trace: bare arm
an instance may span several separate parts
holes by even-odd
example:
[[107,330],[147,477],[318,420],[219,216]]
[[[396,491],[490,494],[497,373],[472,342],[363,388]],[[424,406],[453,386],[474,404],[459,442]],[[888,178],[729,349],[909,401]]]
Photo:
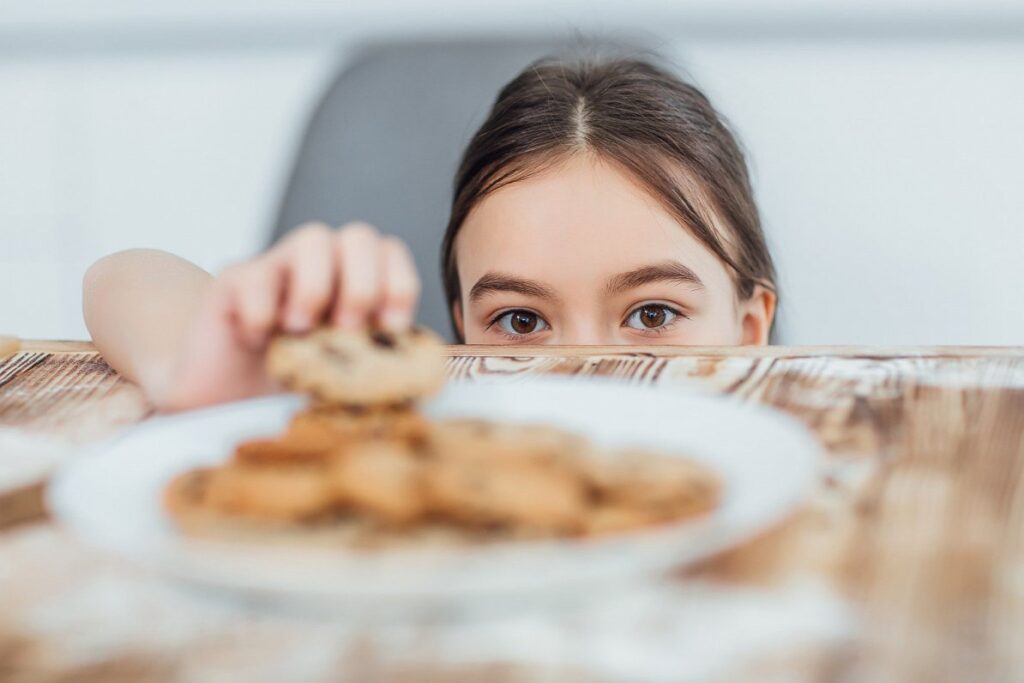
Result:
[[83,311],[85,322],[95,344],[108,363],[121,374],[138,383],[150,398],[163,395],[190,323],[200,303],[214,282],[211,275],[185,259],[157,250],[135,249],[115,253],[99,260],[87,270],[83,284]]
[[180,410],[272,392],[274,386],[264,371],[264,353],[271,337],[281,331],[300,333],[323,324],[356,331],[370,325],[399,330],[412,324],[419,293],[419,282],[412,256],[404,242],[383,236],[367,224],[351,224],[337,231],[316,223],[295,231],[264,254],[226,269],[215,279],[191,263],[164,252],[143,250],[121,252],[104,258],[89,268],[84,281],[84,312],[86,324],[99,350],[115,369],[140,384],[150,400],[161,410]]

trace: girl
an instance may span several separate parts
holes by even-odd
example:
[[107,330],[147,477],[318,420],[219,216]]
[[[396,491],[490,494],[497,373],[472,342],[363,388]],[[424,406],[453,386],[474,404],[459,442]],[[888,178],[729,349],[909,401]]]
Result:
[[[775,278],[742,154],[735,140],[701,91],[643,60],[617,59],[600,62],[543,61],[527,68],[501,91],[489,116],[471,140],[457,173],[451,216],[442,245],[443,275],[454,331],[461,342],[473,344],[618,344],[759,345],[767,343],[776,307]],[[262,352],[275,331],[301,332],[325,323],[352,331],[369,325],[400,330],[413,322],[420,285],[407,246],[365,224],[349,224],[336,231],[320,224],[301,227],[260,257],[227,269],[217,279],[170,253],[136,250],[109,255],[89,268],[84,281],[84,316],[95,343],[113,368],[138,383],[159,408],[177,410],[264,393],[273,389],[262,370]]]

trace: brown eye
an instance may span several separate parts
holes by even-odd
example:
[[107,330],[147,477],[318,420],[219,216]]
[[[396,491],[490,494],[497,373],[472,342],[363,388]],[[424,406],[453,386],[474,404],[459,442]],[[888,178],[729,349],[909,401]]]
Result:
[[658,329],[663,327],[677,318],[681,314],[668,306],[660,304],[646,304],[635,309],[629,316],[626,321],[625,325],[634,329],[644,330],[645,329]]
[[511,326],[516,333],[523,334],[527,334],[533,332],[537,326],[537,315],[527,312],[515,312],[511,315],[510,322]]
[[549,328],[547,323],[537,314],[527,310],[514,310],[501,315],[496,321],[504,332],[511,335],[526,335]]
[[646,327],[651,328],[659,327],[664,324],[666,317],[666,312],[664,307],[656,306],[645,306],[640,309],[640,320]]

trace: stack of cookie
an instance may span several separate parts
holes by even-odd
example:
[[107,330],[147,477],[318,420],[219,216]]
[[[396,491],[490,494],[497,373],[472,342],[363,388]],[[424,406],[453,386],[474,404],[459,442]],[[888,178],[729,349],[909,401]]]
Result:
[[225,465],[186,473],[171,483],[166,503],[181,526],[196,532],[222,531],[226,520],[261,530],[358,530],[360,543],[413,537],[427,528],[457,532],[461,539],[595,535],[647,526],[701,514],[715,507],[720,492],[712,472],[687,460],[643,452],[601,452],[583,437],[543,425],[515,425],[466,419],[429,422],[417,410],[417,403],[444,384],[444,364],[440,341],[433,333],[417,329],[404,334],[367,333],[349,334],[325,329],[304,337],[282,337],[274,341],[268,357],[270,372],[286,386],[312,395],[312,406],[296,415],[281,437],[241,443]]
[[[227,465],[193,472],[173,486],[168,501],[180,521],[198,520],[202,528],[208,514],[274,523],[309,523],[329,518],[361,497],[362,489],[354,485],[354,478],[359,475],[372,485],[375,472],[397,460],[388,453],[409,455],[423,446],[427,437],[427,422],[416,410],[418,400],[439,390],[444,384],[444,360],[440,338],[425,329],[417,328],[401,334],[383,332],[347,333],[325,329],[303,336],[282,336],[274,340],[268,352],[268,372],[286,387],[311,395],[311,406],[294,417],[285,433],[277,438],[248,441],[239,445]],[[382,514],[400,517],[398,510],[381,509]],[[355,472],[363,462],[371,464],[367,472]],[[397,483],[397,473],[388,473],[388,478]]]

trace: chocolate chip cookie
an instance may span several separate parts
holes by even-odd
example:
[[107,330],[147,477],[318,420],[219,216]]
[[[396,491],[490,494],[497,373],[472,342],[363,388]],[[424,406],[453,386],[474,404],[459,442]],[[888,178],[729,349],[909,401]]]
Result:
[[423,328],[417,328],[401,333],[374,331],[349,333],[325,328],[302,336],[285,335],[275,338],[268,351],[268,370],[272,377],[290,389],[308,393],[324,404],[357,406],[407,404],[435,393],[443,386],[445,380],[443,347],[439,336]]

